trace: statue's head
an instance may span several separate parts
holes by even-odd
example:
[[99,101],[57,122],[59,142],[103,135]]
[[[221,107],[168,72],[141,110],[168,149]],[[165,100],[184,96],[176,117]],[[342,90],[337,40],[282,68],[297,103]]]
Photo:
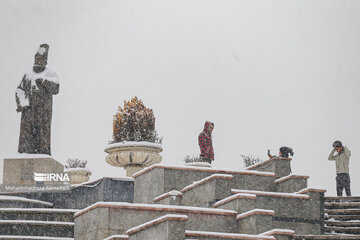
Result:
[[34,63],[33,70],[36,72],[40,72],[44,71],[47,64],[47,59],[48,55],[49,45],[47,44],[41,44],[38,50],[35,55],[34,59]]

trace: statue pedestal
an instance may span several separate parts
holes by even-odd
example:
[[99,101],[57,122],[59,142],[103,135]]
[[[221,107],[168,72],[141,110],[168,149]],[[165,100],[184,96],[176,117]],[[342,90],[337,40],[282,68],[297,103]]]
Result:
[[10,184],[25,184],[34,185],[37,183],[34,179],[34,172],[39,173],[64,173],[64,166],[60,163],[51,157],[46,155],[29,155],[25,154],[22,156],[11,158],[5,158],[3,168],[3,185]]

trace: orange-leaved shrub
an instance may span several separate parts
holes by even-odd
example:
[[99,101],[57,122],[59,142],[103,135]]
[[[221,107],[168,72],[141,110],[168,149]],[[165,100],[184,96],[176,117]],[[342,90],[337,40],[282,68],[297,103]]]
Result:
[[118,111],[113,117],[113,142],[134,141],[161,142],[161,138],[159,138],[155,129],[155,117],[152,109],[146,107],[141,100],[135,97],[128,101],[124,101],[123,107],[118,106]]

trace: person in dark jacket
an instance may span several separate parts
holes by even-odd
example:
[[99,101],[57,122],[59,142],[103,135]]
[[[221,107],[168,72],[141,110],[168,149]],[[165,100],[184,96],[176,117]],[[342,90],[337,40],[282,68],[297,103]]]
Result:
[[270,150],[268,150],[268,154],[269,158],[281,157],[285,158],[289,158],[289,153],[292,157],[294,154],[293,149],[289,147],[284,146],[279,149],[279,156],[274,156],[270,154]]
[[204,129],[199,135],[198,139],[200,150],[201,152],[200,157],[203,161],[208,162],[211,164],[212,161],[214,161],[214,151],[212,143],[212,136],[211,136],[214,126],[215,125],[211,122],[207,121],[205,123]]

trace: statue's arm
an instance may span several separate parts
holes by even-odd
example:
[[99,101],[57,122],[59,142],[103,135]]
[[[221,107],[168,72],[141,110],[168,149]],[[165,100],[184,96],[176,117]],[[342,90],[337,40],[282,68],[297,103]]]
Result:
[[36,83],[40,89],[43,89],[53,95],[58,94],[59,90],[59,85],[58,78],[55,72],[50,72],[50,71],[46,74],[46,78],[44,79],[38,79],[37,78]]
[[25,90],[26,75],[24,75],[22,80],[18,86],[15,93],[15,96],[17,107],[16,111],[20,112],[22,111],[24,107],[28,107],[29,105],[29,100]]
[[41,84],[44,89],[48,92],[54,95],[57,94],[58,94],[59,90],[59,83],[58,83],[51,81],[45,79]]

